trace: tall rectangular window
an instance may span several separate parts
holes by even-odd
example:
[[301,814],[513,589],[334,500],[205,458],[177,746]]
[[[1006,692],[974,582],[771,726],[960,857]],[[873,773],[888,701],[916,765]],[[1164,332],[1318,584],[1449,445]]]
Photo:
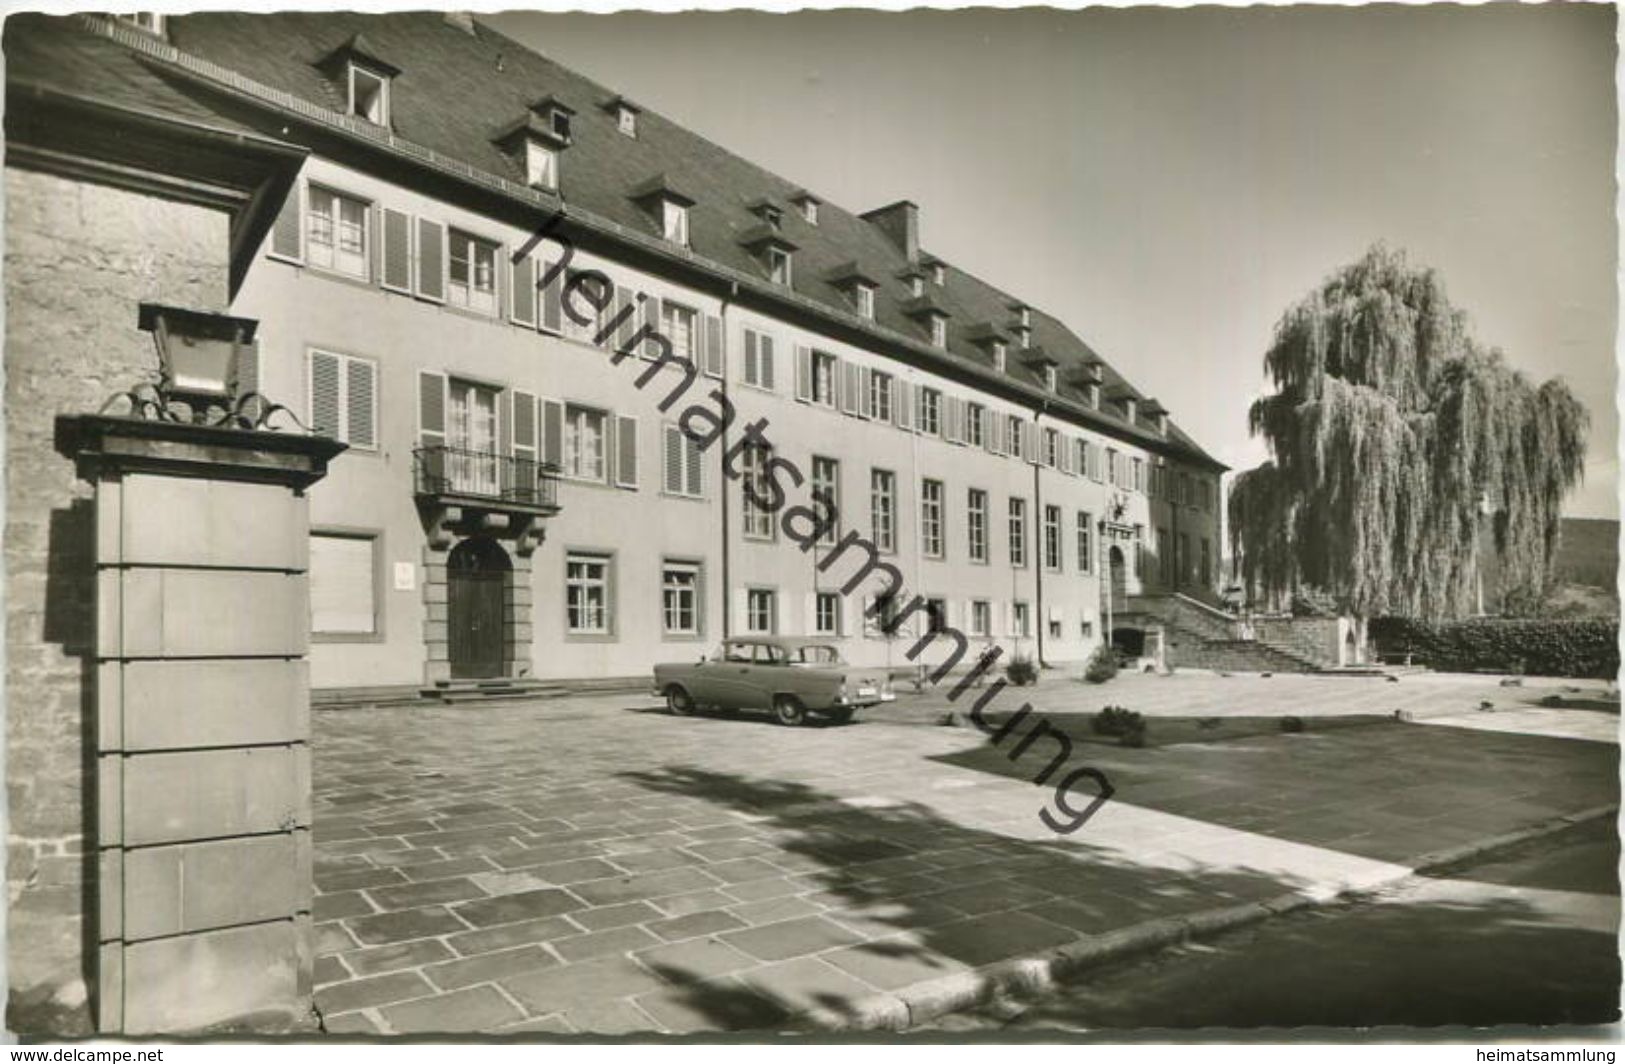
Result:
[[1029,637],[1031,633],[1030,604],[1024,601],[1017,601],[1012,604],[1012,635],[1019,637]]
[[836,406],[837,370],[837,361],[834,355],[819,351],[814,351],[811,356],[811,398],[813,402],[830,407]]
[[1012,566],[1021,567],[1026,565],[1025,550],[1026,543],[1025,534],[1025,499],[1013,497],[1009,499],[1008,518],[1009,542],[1009,553]]
[[550,147],[534,140],[526,142],[526,161],[527,183],[532,186],[552,190],[558,187],[558,153]]
[[453,229],[449,234],[448,303],[486,314],[495,314],[497,306],[496,289],[496,245]]
[[815,602],[815,632],[820,635],[835,636],[840,635],[841,596],[835,592],[817,592]]
[[1119,471],[1119,454],[1115,449],[1107,448],[1106,453],[1108,483],[1114,486],[1120,486],[1121,482]]
[[1139,457],[1131,458],[1132,490],[1138,493],[1145,493],[1146,488],[1145,479],[1145,467],[1144,460]]
[[792,259],[789,251],[776,247],[770,247],[767,251],[768,277],[773,283],[789,286],[792,280]]
[[1086,574],[1093,571],[1092,540],[1092,515],[1084,511],[1077,511],[1077,548],[1078,554],[1077,565],[1080,572]]
[[349,113],[377,125],[387,125],[389,121],[389,92],[390,82],[388,78],[352,63],[347,67],[349,86]]
[[1052,468],[1058,467],[1060,463],[1060,436],[1056,429],[1045,428],[1044,433],[1044,446],[1042,458],[1043,464]]
[[832,515],[828,529],[819,537],[818,542],[823,545],[836,544],[838,536],[840,505],[839,480],[839,463],[836,459],[814,455],[812,466],[811,489],[813,498],[820,503],[815,508],[822,520],[825,513]]
[[753,634],[773,634],[777,627],[777,595],[773,589],[753,588],[747,590],[746,630]]
[[695,352],[695,328],[697,313],[691,308],[661,299],[661,327],[663,335],[670,345],[674,358],[692,362]]
[[312,635],[342,637],[369,636],[378,633],[376,537],[372,535],[313,533],[310,537],[308,582],[310,593],[310,622]]
[[873,419],[890,423],[893,417],[894,382],[892,375],[879,371],[872,371],[869,376],[870,398],[870,413]]
[[607,480],[606,429],[607,415],[603,411],[571,404],[567,406],[565,413],[563,474],[569,477],[602,482]]
[[919,397],[917,422],[916,427],[923,434],[936,436],[941,434],[941,425],[942,393],[935,389],[921,387],[918,392]]
[[873,320],[875,313],[874,288],[869,285],[860,283],[854,287],[854,293],[858,314],[865,319]]
[[933,315],[930,320],[931,343],[937,347],[946,347],[947,341],[947,319],[940,315]]
[[986,411],[984,407],[975,403],[968,403],[965,408],[964,436],[967,444],[973,447],[983,447],[985,439],[985,425]]
[[742,453],[742,474],[740,479],[742,495],[742,521],[743,533],[746,537],[758,539],[771,539],[773,535],[773,512],[766,504],[772,497],[770,482],[767,466],[772,451],[761,446],[748,446]]
[[370,276],[369,231],[369,206],[365,201],[312,185],[309,189],[307,223],[306,257],[310,265],[366,280]]
[[1007,452],[1011,457],[1020,459],[1025,457],[1023,443],[1025,423],[1022,418],[1016,415],[1007,415]]
[[987,561],[987,494],[984,490],[972,488],[967,491],[967,535],[969,556],[972,561],[981,562]]
[[688,210],[685,205],[668,199],[662,202],[662,235],[667,241],[686,248],[689,243]]
[[1047,504],[1044,508],[1044,564],[1046,569],[1059,570],[1062,565],[1062,524],[1061,507]]
[[566,594],[567,630],[573,634],[607,634],[610,629],[609,561],[605,556],[571,553],[566,557]]
[[974,636],[987,637],[992,634],[991,611],[991,604],[986,600],[973,600],[970,605],[970,634]]
[[895,476],[891,471],[874,468],[871,472],[871,517],[873,541],[878,551],[895,552],[895,526],[896,504]]
[[665,562],[663,569],[662,591],[663,625],[666,633],[672,635],[699,635],[699,590],[700,566],[693,563]]
[[924,479],[921,484],[920,516],[921,524],[921,549],[925,557],[942,558],[944,552],[943,507],[943,484],[940,480]]

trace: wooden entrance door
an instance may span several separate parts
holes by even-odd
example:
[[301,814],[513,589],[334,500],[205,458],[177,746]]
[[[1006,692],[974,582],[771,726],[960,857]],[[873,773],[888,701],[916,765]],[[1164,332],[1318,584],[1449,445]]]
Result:
[[467,679],[503,676],[505,652],[504,590],[511,574],[511,565],[504,550],[490,539],[468,539],[454,548],[448,561],[448,648],[452,679]]
[[1123,551],[1115,545],[1110,548],[1108,555],[1110,604],[1114,613],[1122,611],[1126,607],[1127,585],[1126,561]]

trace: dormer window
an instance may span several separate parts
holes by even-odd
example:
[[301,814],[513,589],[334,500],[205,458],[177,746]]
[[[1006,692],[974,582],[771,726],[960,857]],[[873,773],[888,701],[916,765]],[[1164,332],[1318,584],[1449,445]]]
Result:
[[766,225],[776,230],[782,227],[783,213],[779,206],[768,200],[762,199],[754,202],[749,208],[754,215]]
[[618,131],[625,136],[636,138],[637,134],[637,112],[633,109],[623,105],[618,108],[616,114]]
[[994,364],[997,371],[1001,372],[1005,372],[1007,363],[1007,346],[1005,342],[997,340],[992,343],[992,352]]
[[875,314],[875,287],[869,284],[860,282],[854,285],[853,293],[857,311],[860,316],[869,320],[874,320]]
[[1014,332],[1019,345],[1024,349],[1032,346],[1031,328],[1024,324],[1017,327]]
[[909,276],[909,287],[911,296],[917,297],[924,294],[924,284],[923,277],[917,274]]
[[809,224],[814,225],[818,225],[818,214],[819,202],[815,199],[809,198],[805,198],[800,201],[800,205],[803,218]]
[[683,247],[689,247],[688,205],[672,199],[664,199],[661,204],[662,235],[666,240]]
[[161,37],[164,33],[164,14],[156,12],[131,12],[114,15],[116,19],[130,24],[148,32]]
[[527,140],[525,150],[526,180],[528,185],[549,190],[556,190],[558,186],[558,154],[555,149],[535,139]]
[[931,267],[932,283],[939,287],[945,285],[946,275],[945,265],[940,262],[934,262]]
[[769,279],[776,284],[788,286],[792,283],[792,257],[790,252],[782,247],[776,246],[769,246],[766,250],[766,257]]
[[1009,308],[1014,311],[1016,315],[1018,325],[1022,327],[1031,327],[1031,314],[1030,307],[1022,303],[1012,303]]
[[1098,410],[1100,406],[1101,388],[1098,383],[1091,382],[1085,385],[1086,396],[1089,404],[1092,409]]
[[1044,368],[1044,384],[1046,390],[1053,393],[1057,390],[1058,379],[1056,366],[1047,364]]
[[387,126],[389,122],[389,79],[352,61],[348,69],[349,91],[349,113],[377,125]]
[[934,346],[946,348],[947,344],[947,317],[938,313],[929,317],[931,341]]

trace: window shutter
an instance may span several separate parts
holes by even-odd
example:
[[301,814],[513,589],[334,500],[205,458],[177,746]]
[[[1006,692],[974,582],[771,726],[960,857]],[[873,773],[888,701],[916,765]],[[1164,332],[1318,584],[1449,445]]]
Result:
[[564,412],[562,403],[555,400],[539,400],[542,409],[541,428],[541,462],[545,465],[554,468],[563,467],[563,430]]
[[[260,390],[259,367],[259,343],[257,339],[239,347],[239,355],[237,369],[237,394],[239,398],[257,394]],[[260,398],[252,398],[243,406],[242,413],[251,418],[258,418],[266,403]]]
[[683,434],[676,425],[666,425],[663,431],[663,474],[663,491],[672,494],[682,494],[685,488],[683,462]]
[[748,328],[744,330],[743,373],[743,378],[745,382],[759,386],[761,382],[759,362],[759,334]]
[[[719,378],[723,375],[724,353],[724,344],[725,338],[721,320],[718,316],[705,315],[703,319],[704,323],[704,372],[708,375]],[[696,315],[696,321],[701,316]]]
[[1040,438],[1036,426],[1031,422],[1023,421],[1023,456],[1029,464],[1036,465],[1043,464],[1044,457],[1043,453],[1044,449],[1040,444]]
[[302,213],[303,181],[296,181],[289,191],[273,224],[270,254],[274,257],[297,263],[303,263],[303,220]]
[[410,294],[412,273],[411,244],[412,218],[407,213],[384,207],[382,211],[381,237],[382,253],[381,284],[387,289]]
[[1057,435],[1055,448],[1056,466],[1062,473],[1071,473],[1071,454],[1070,439],[1063,435]]
[[774,349],[773,337],[767,334],[760,334],[758,340],[758,369],[762,388],[773,391],[776,387],[775,380]]
[[744,588],[735,588],[733,598],[734,623],[731,631],[736,635],[748,631],[748,591]]
[[594,345],[613,350],[613,333],[609,328],[609,324],[612,320],[621,290],[611,282],[606,282],[606,287],[600,287],[596,294],[606,309],[602,311],[594,310],[595,322],[589,327],[590,333],[588,338]]
[[[659,345],[651,338],[658,334],[671,343],[671,337],[666,335],[662,330],[665,317],[663,310],[665,300],[649,296],[643,303],[643,320],[651,339],[645,342],[642,348],[638,353],[641,357],[652,360],[659,359],[661,352]],[[691,352],[693,347],[695,338],[690,336]]]
[[615,464],[616,480],[617,486],[635,489],[638,485],[637,419],[633,417],[616,415],[616,459]]
[[513,263],[511,269],[512,285],[511,320],[516,324],[534,329],[536,322],[536,293],[534,271],[534,260],[527,256]]
[[802,402],[810,402],[812,393],[812,353],[808,347],[801,345],[796,345],[795,349],[796,365],[796,389],[795,398]]
[[805,594],[803,618],[803,634],[811,635],[817,633],[817,604],[818,594],[815,590]]
[[860,406],[861,369],[856,363],[845,362],[841,364],[842,374],[841,408],[843,412],[854,416],[858,414]]
[[340,360],[337,356],[322,352],[312,351],[310,355],[310,412],[312,428],[316,434],[335,439],[340,438]]
[[558,263],[545,263],[541,280],[547,282],[542,292],[542,300],[541,329],[556,334],[562,333],[562,289],[565,272]]
[[704,470],[703,451],[695,442],[684,436],[682,441],[684,445],[685,470],[687,481],[686,486],[689,494],[698,497],[704,495]]
[[446,377],[442,374],[425,371],[419,371],[419,434],[421,444],[425,446],[443,446],[446,441]]
[[522,391],[514,391],[512,399],[512,449],[514,457],[530,462],[536,460],[536,398],[533,394]]
[[894,380],[893,412],[896,425],[900,428],[906,430],[913,430],[913,390],[910,383],[899,378]]
[[421,298],[436,302],[444,302],[446,285],[446,257],[445,253],[446,229],[444,224],[429,219],[419,218],[417,232],[418,255],[416,283],[416,294]]
[[626,352],[638,332],[638,317],[636,295],[632,290],[623,287],[617,289],[612,319],[619,322],[613,342],[614,352]]
[[947,442],[956,443],[960,441],[959,425],[962,400],[952,396],[946,396],[943,402],[943,437]]
[[346,400],[347,428],[346,439],[352,446],[371,449],[377,446],[375,419],[375,379],[376,367],[372,362],[361,359],[347,359],[346,364]]
[[858,412],[861,417],[871,420],[873,416],[872,389],[872,376],[874,371],[868,367],[862,367],[860,370],[858,387],[859,391]]
[[983,430],[985,449],[990,453],[998,456],[1002,451],[1001,439],[1003,424],[1003,417],[991,411],[983,415]]

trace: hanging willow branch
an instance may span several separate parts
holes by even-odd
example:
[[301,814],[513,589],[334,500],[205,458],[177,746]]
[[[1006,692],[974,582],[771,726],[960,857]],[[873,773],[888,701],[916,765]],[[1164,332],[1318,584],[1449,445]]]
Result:
[[1536,387],[1507,365],[1500,351],[1479,348],[1433,270],[1410,268],[1402,254],[1377,245],[1359,261],[1339,271],[1282,316],[1263,363],[1277,390],[1255,401],[1249,413],[1249,431],[1265,439],[1274,460],[1236,476],[1229,501],[1230,538],[1240,577],[1256,597],[1277,598],[1303,587],[1319,587],[1357,615],[1459,616],[1476,605],[1480,542],[1488,542],[1499,563],[1505,602],[1510,609],[1525,609],[1541,600],[1557,544],[1561,500],[1581,479],[1588,413],[1563,383],[1555,379]]

